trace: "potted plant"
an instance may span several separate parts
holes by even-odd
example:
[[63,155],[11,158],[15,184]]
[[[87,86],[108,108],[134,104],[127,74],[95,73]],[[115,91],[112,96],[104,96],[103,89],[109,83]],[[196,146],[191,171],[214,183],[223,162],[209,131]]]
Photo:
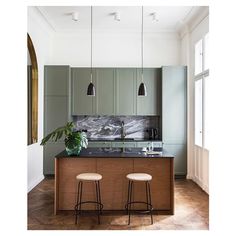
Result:
[[78,131],[74,129],[74,123],[72,122],[68,122],[65,126],[61,127],[60,127],[56,129],[45,137],[42,140],[40,145],[45,145],[50,139],[56,142],[58,140],[64,135],[65,139],[64,138],[67,153],[69,154],[67,155],[79,155],[80,152],[82,148],[87,148],[88,144],[87,136],[85,132]]

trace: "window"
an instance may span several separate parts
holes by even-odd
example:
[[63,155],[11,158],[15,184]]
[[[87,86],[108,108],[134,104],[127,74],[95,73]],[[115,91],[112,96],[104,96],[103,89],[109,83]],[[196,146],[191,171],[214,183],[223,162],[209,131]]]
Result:
[[208,129],[209,123],[208,113],[209,109],[209,95],[208,97],[209,84],[209,34],[207,34],[195,44],[195,62],[194,73],[195,77],[194,88],[195,93],[194,100],[194,121],[195,145],[202,147],[209,150],[209,133]]

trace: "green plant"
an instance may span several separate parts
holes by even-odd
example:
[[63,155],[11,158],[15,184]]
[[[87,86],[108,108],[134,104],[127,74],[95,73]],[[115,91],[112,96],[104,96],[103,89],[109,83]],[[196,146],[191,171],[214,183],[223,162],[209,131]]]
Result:
[[56,129],[45,137],[42,140],[40,145],[45,145],[50,139],[56,142],[58,140],[64,135],[65,139],[65,144],[67,153],[70,155],[74,154],[78,155],[80,152],[82,148],[87,148],[88,142],[86,133],[74,130],[74,123],[72,122],[68,122],[65,126],[61,127],[60,127]]

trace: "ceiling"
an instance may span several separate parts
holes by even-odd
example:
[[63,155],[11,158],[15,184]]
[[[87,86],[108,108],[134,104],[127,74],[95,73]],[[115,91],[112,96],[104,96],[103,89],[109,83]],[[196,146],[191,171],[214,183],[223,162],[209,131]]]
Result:
[[[141,28],[141,22],[142,10],[141,6],[97,6],[93,6],[93,29],[98,30],[105,30],[109,29],[116,30],[126,30],[139,31]],[[66,31],[76,31],[90,28],[90,17],[91,7],[83,6],[37,6],[38,9],[55,32]],[[198,7],[188,6],[176,6],[158,7],[144,6],[144,31],[149,31],[153,32],[160,31],[177,31],[179,26],[184,24]],[[78,12],[78,21],[72,21],[72,12]],[[120,17],[120,21],[114,20],[114,13],[119,11]],[[155,11],[158,21],[153,21],[153,14]]]

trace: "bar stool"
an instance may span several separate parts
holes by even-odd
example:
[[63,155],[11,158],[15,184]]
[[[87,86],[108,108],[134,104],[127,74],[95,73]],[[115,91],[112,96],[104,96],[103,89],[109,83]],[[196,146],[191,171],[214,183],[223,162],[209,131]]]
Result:
[[[128,195],[127,202],[125,206],[126,211],[129,216],[128,220],[128,224],[129,226],[130,222],[131,204],[141,203],[146,205],[147,207],[147,211],[142,212],[145,213],[150,213],[151,217],[151,224],[153,224],[153,218],[152,213],[153,209],[151,200],[150,181],[152,180],[152,176],[148,174],[144,173],[131,173],[126,176],[126,177],[129,181],[128,186]],[[132,201],[133,185],[134,182],[145,182],[146,192],[146,202],[144,201]]]
[[[100,217],[103,206],[103,205],[101,202],[100,185],[99,181],[102,179],[102,175],[101,175],[97,173],[82,173],[78,175],[77,174],[76,179],[78,182],[77,198],[75,208],[75,224],[77,224],[78,219],[78,215],[82,214],[81,213],[81,205],[84,204],[92,203],[96,204],[97,209],[98,223],[99,225],[100,223]],[[84,182],[92,182],[90,181],[94,181],[96,189],[96,201],[82,201],[83,183]]]

